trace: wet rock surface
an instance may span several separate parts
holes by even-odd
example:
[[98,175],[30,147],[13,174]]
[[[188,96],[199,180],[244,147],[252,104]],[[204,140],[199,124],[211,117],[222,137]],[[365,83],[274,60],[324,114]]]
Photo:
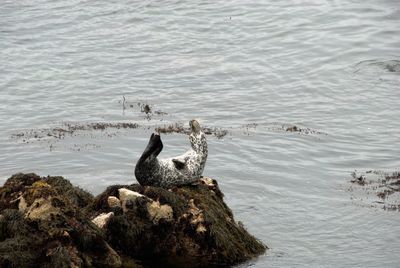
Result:
[[101,194],[96,197],[73,185],[62,177],[40,177],[34,174],[16,174],[7,180],[0,190],[0,267],[169,267],[189,267],[230,266],[264,253],[267,247],[247,232],[241,223],[235,222],[232,212],[223,201],[223,195],[214,179],[203,178],[195,185],[166,189],[135,184],[110,186]]

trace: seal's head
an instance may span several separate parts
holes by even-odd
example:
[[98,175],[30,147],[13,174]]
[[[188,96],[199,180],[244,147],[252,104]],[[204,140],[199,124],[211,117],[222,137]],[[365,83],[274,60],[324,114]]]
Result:
[[193,119],[194,120],[190,120],[189,123],[191,130],[191,132],[198,133],[202,130],[201,129],[200,125],[198,121]]
[[191,130],[191,132],[189,138],[192,147],[196,152],[201,153],[207,153],[207,143],[205,135],[198,121],[196,120],[190,120],[189,123]]

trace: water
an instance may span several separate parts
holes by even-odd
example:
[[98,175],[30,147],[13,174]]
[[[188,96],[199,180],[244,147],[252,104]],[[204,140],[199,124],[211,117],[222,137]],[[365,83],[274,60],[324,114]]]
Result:
[[[155,126],[172,123],[186,123],[192,118],[198,118],[204,126],[228,129],[228,135],[221,139],[209,136],[210,151],[205,174],[217,179],[237,220],[243,221],[248,230],[272,248],[263,256],[240,267],[398,267],[400,246],[400,213],[383,210],[367,200],[352,200],[347,188],[352,170],[398,170],[400,165],[400,6],[397,0],[367,1],[241,1],[94,1],[4,0],[0,8],[0,182],[17,172],[35,172],[41,175],[61,175],[95,194],[111,184],[135,182],[133,168]],[[129,122],[139,123],[141,127],[133,130],[79,131],[60,140],[50,137],[36,138],[28,131],[59,127],[65,122],[84,124],[92,122]],[[187,136],[180,134],[162,135],[164,143],[163,156],[171,156],[185,151],[188,145]],[[154,111],[159,110],[168,114],[153,114],[151,119],[141,112],[137,102],[149,104]],[[282,125],[314,130],[309,134],[283,131]],[[16,133],[26,133],[27,138],[15,137]]]

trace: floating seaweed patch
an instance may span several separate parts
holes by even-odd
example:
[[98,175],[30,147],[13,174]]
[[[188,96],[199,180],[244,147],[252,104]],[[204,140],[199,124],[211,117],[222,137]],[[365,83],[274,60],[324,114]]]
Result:
[[[163,125],[165,126],[156,127],[155,130],[158,133],[168,134],[175,133],[190,135],[190,128],[188,127],[184,127],[182,123],[171,123],[173,124]],[[212,127],[203,127],[202,129],[205,134],[208,135],[214,136],[219,139],[220,139],[227,135],[229,131],[220,128]]]
[[292,124],[279,122],[272,122],[270,123],[250,123],[242,125],[243,132],[245,135],[249,135],[257,132],[258,129],[266,129],[267,131],[278,132],[288,132],[295,133],[303,135],[322,135],[326,136],[329,135],[325,132],[310,128]]
[[297,132],[297,133],[309,135],[310,134],[323,135],[327,135],[327,133],[313,129],[306,127],[301,127],[294,125],[287,125],[283,124],[282,127],[283,130],[287,132]]
[[138,100],[132,101],[128,100],[125,96],[124,94],[121,101],[120,99],[118,102],[122,107],[122,114],[125,115],[125,111],[129,109],[131,110],[135,110],[139,109],[140,113],[144,114],[144,118],[149,121],[153,119],[154,116],[162,121],[163,116],[169,115],[168,114],[168,113],[161,110],[156,110],[154,104],[151,104],[146,101],[136,101]]
[[[130,122],[94,122],[88,123],[64,122],[60,125],[52,128],[40,128],[21,131],[11,134],[11,139],[23,143],[46,143],[50,151],[54,151],[58,147],[56,143],[67,138],[71,139],[79,137],[92,140],[83,144],[81,139],[77,142],[67,145],[67,148],[73,151],[92,150],[98,149],[102,146],[93,140],[100,137],[105,138],[110,138],[122,135],[126,135],[132,131],[139,129],[147,131],[154,131],[167,134],[172,133],[186,134],[187,135],[190,133],[189,128],[185,128],[181,123],[172,123],[162,126],[141,124]],[[228,131],[214,127],[205,127],[203,130],[206,135],[213,136],[220,139],[226,135]]]
[[367,72],[374,72],[372,71],[379,72],[400,73],[400,60],[395,59],[387,60],[374,59],[372,60],[365,60],[358,63],[354,66],[354,73]]
[[11,136],[12,139],[22,140],[23,143],[29,143],[29,141],[38,141],[50,138],[59,139],[64,139],[67,135],[72,136],[78,131],[103,131],[109,129],[135,129],[139,127],[139,124],[135,123],[127,122],[104,122],[82,123],[75,123],[65,122],[60,126],[52,128],[32,129],[24,131],[21,131],[17,133],[13,133]]
[[360,172],[354,171],[351,175],[352,179],[349,181],[353,184],[347,188],[347,191],[352,192],[352,199],[368,203],[369,206],[380,206],[386,210],[393,210],[400,211],[400,172],[390,172],[392,173],[376,170],[370,170],[365,172]]
[[[113,137],[119,135],[124,135],[125,132],[120,132],[117,130],[133,130],[140,129],[148,131],[153,130],[158,133],[169,134],[175,133],[188,135],[191,132],[189,128],[179,122],[172,122],[164,125],[154,124],[142,124],[130,122],[92,122],[88,123],[72,122],[64,122],[60,125],[52,128],[40,128],[21,131],[11,134],[12,139],[25,143],[54,140],[55,141],[62,140],[68,137],[83,136],[92,135],[97,132],[106,137]],[[302,135],[327,135],[327,133],[306,127],[284,123],[272,122],[274,123],[251,123],[243,125],[236,130],[242,130],[244,135],[259,134],[259,129],[276,132],[295,133]],[[204,126],[203,130],[206,135],[215,137],[222,140],[227,134],[235,133],[235,128],[231,127],[226,129],[219,127]],[[159,111],[152,112],[152,107],[141,104],[143,107],[144,112],[153,113],[163,113]],[[90,146],[94,148],[98,146]]]

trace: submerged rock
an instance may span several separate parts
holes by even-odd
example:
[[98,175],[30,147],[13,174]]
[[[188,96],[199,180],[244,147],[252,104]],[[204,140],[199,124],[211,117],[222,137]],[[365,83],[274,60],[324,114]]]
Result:
[[228,266],[242,262],[263,253],[267,247],[247,232],[242,225],[235,222],[232,212],[223,201],[223,196],[215,179],[203,178],[197,185],[177,187],[166,189],[135,184],[110,186],[96,198],[61,177],[40,177],[34,174],[15,174],[0,189],[0,267],[123,267],[158,266],[189,267]]

